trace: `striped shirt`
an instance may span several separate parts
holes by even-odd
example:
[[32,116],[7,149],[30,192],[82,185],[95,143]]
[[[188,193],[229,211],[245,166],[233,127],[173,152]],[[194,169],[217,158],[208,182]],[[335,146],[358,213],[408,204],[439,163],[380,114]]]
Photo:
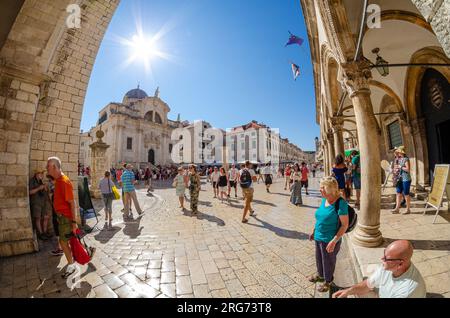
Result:
[[121,182],[122,180],[122,187],[124,192],[130,192],[135,191],[134,183],[135,179],[134,173],[132,171],[126,170],[125,170],[122,175]]

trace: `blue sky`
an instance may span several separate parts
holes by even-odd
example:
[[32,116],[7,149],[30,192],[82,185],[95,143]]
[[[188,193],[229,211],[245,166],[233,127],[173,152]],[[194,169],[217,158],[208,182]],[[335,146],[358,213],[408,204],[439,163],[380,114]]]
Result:
[[[179,112],[183,120],[204,119],[216,127],[224,129],[244,124],[254,119],[280,130],[281,135],[306,150],[314,150],[314,138],[319,135],[319,128],[315,121],[314,85],[307,34],[299,0],[122,0],[110,24],[98,54],[88,88],[81,125],[81,129],[88,130],[98,121],[98,111],[111,102],[121,102],[126,91],[139,86],[152,96],[157,86],[160,86],[160,96],[171,108],[169,119],[176,119]],[[151,72],[145,72],[144,62],[137,60],[125,67],[125,62],[130,56],[130,49],[119,42],[118,37],[131,39],[137,32],[136,22],[140,19],[144,33],[151,37],[162,29],[163,36],[157,41],[158,49],[168,54],[169,60],[156,57],[151,61]],[[306,40],[302,47],[295,45],[284,47],[289,37],[288,30]],[[290,65],[291,60],[301,67],[301,76],[294,82]]]

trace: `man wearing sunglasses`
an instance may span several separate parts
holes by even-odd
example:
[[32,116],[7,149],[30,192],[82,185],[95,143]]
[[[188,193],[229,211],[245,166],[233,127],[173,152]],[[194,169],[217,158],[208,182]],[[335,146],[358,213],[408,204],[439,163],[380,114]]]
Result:
[[333,294],[333,298],[345,298],[351,295],[356,295],[361,296],[367,294],[377,288],[379,298],[426,298],[426,288],[424,280],[417,268],[412,264],[411,260],[413,253],[413,248],[410,242],[406,240],[399,240],[393,242],[384,250],[384,254],[382,258],[383,264],[377,268],[373,274],[369,278],[358,284],[346,289],[338,291]]

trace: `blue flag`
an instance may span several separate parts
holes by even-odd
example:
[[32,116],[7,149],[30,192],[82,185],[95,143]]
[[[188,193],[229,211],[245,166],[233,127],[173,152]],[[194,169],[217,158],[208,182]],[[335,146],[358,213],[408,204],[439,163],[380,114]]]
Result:
[[300,47],[303,43],[305,41],[301,38],[294,35],[289,31],[290,37],[287,44],[285,46],[291,45],[294,44],[298,44]]
[[297,65],[293,63],[291,63],[292,70],[294,78],[295,81],[296,79],[300,74],[300,67]]

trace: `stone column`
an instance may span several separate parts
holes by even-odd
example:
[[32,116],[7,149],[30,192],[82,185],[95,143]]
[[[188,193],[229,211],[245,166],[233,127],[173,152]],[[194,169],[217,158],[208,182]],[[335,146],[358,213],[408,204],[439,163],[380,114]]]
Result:
[[327,133],[327,151],[328,161],[329,165],[328,170],[325,175],[329,175],[332,168],[333,164],[335,160],[335,156],[334,140],[334,136],[331,130]]
[[104,173],[107,169],[106,164],[105,166],[106,160],[106,151],[110,146],[103,142],[102,139],[104,136],[104,131],[100,130],[96,132],[96,136],[98,140],[89,146],[91,149],[91,164],[92,162],[91,171],[92,178],[91,183],[91,191],[90,189],[91,195],[95,198],[102,198],[101,193],[98,187],[100,179],[104,177]]
[[332,130],[334,137],[334,145],[335,155],[340,154],[344,156],[344,149],[343,130],[342,132],[343,124],[343,119],[338,117],[334,117],[330,119],[330,121],[332,126]]
[[369,80],[371,76],[370,64],[366,61],[359,61],[355,62],[350,62],[342,65],[344,77],[343,80],[353,104],[356,120],[361,160],[361,193],[360,210],[358,216],[358,224],[351,239],[358,245],[366,247],[375,247],[381,245],[383,241],[382,235],[379,229],[380,225],[381,178],[380,153],[378,138],[378,126],[374,115],[370,97]]

